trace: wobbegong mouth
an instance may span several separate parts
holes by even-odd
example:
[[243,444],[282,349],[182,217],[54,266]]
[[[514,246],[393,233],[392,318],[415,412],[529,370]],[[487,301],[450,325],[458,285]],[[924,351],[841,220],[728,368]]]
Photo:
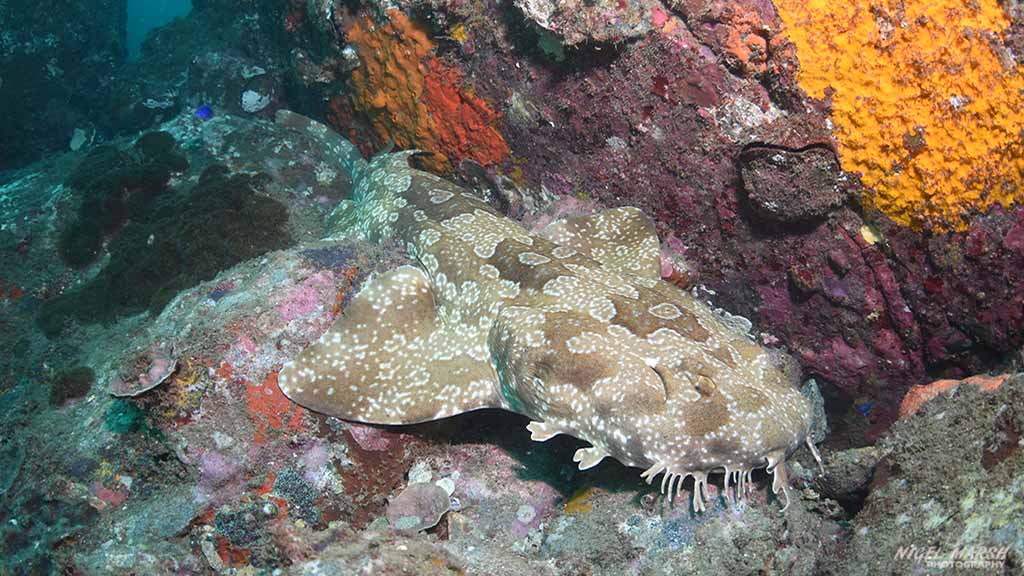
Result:
[[[772,492],[785,502],[782,512],[787,510],[791,502],[789,494],[789,481],[785,463],[786,453],[781,449],[766,454],[764,463],[748,467],[733,469],[727,466],[719,466],[708,470],[682,471],[671,462],[659,461],[641,473],[641,477],[650,485],[656,476],[663,474],[659,493],[667,495],[670,505],[683,491],[683,482],[687,476],[693,477],[692,505],[695,513],[705,512],[709,498],[708,483],[709,474],[723,473],[724,483],[721,493],[730,505],[747,498],[753,490],[751,477],[753,470],[764,467],[772,477]],[[823,465],[819,453],[808,436],[805,443],[822,471]]]

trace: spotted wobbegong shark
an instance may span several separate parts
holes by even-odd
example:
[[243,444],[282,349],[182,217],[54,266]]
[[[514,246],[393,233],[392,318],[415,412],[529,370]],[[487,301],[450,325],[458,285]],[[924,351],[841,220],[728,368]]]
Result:
[[637,208],[612,208],[592,216],[563,218],[536,234],[496,211],[473,193],[435,175],[409,167],[410,152],[386,153],[367,161],[345,140],[337,137],[338,153],[354,184],[353,198],[338,210],[343,227],[371,241],[400,240],[414,263],[370,278],[323,336],[281,369],[278,381],[284,395],[312,410],[351,421],[391,425],[420,423],[483,408],[501,408],[528,416],[531,438],[540,442],[565,433],[591,444],[573,455],[582,471],[609,457],[639,469],[648,483],[662,473],[661,492],[677,497],[687,476],[693,477],[692,501],[695,512],[706,509],[708,473],[724,473],[724,494],[745,497],[751,489],[751,471],[765,466],[773,476],[772,491],[789,501],[785,459],[804,441],[818,458],[808,437],[812,409],[796,387],[798,378],[781,355],[758,345],[750,335],[694,296],[661,279],[659,243],[653,223]]

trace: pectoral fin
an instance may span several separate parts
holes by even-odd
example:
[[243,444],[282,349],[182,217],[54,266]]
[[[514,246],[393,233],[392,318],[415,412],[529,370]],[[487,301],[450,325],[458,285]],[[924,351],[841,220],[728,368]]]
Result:
[[540,235],[553,242],[582,254],[618,271],[656,279],[661,279],[660,245],[653,222],[639,209],[630,206],[606,210],[590,216],[577,216],[556,220],[541,231]]
[[426,275],[418,268],[403,266],[388,273],[371,279],[323,336],[282,369],[279,375],[279,385],[283,393],[294,401],[313,410],[344,419],[377,424],[407,424],[432,420],[480,408],[500,405],[497,380],[492,367],[467,338],[464,330],[452,330],[437,317],[432,290]]

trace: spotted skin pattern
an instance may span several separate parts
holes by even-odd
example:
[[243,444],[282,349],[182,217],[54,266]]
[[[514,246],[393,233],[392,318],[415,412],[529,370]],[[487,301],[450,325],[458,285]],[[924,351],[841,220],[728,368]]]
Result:
[[311,409],[348,420],[380,424],[408,424],[439,419],[480,408],[499,407],[529,416],[531,437],[539,442],[564,433],[591,443],[573,456],[581,469],[591,468],[607,456],[641,469],[648,482],[663,473],[661,489],[671,497],[680,493],[685,476],[693,476],[693,507],[700,512],[706,506],[708,472],[724,473],[725,495],[746,496],[752,469],[766,466],[774,475],[773,490],[788,497],[784,460],[807,437],[811,407],[794,385],[795,377],[789,366],[696,298],[661,280],[657,237],[651,221],[635,208],[610,209],[595,216],[558,220],[541,233],[533,234],[450,182],[408,166],[408,153],[382,155],[354,169],[355,194],[348,220],[356,233],[374,242],[393,237],[403,242],[415,263],[372,278],[319,341],[310,346],[280,371],[279,386],[289,398]]

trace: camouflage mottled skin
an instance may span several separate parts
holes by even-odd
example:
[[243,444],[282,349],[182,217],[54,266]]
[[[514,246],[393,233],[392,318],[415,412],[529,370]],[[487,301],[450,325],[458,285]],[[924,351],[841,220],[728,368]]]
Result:
[[810,422],[810,406],[794,386],[794,377],[776,357],[707,306],[660,279],[658,241],[651,222],[636,208],[619,208],[591,217],[558,221],[540,234],[533,234],[452,183],[408,166],[408,154],[389,154],[353,167],[356,198],[345,218],[356,233],[376,242],[392,236],[403,241],[417,265],[402,267],[369,281],[326,334],[280,371],[280,390],[299,404],[342,419],[379,424],[407,424],[438,419],[480,408],[499,407],[529,416],[532,438],[540,441],[565,433],[592,444],[573,457],[583,470],[609,456],[626,465],[642,468],[648,481],[663,472],[662,491],[678,494],[687,475],[694,476],[694,508],[703,510],[708,472],[725,472],[725,483],[742,496],[749,488],[750,470],[766,466],[775,474],[774,491],[786,492],[784,458],[806,439]]

